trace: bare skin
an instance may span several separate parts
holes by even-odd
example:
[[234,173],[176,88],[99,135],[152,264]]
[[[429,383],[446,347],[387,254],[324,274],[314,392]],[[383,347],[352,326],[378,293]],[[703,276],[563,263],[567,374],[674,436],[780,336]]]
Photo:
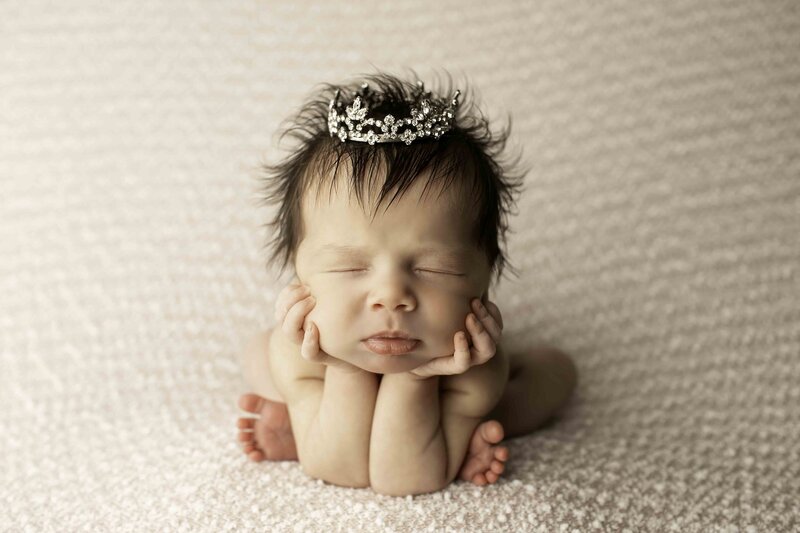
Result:
[[[261,364],[252,356],[257,354],[245,354],[245,358],[242,362],[245,369],[264,366],[258,374],[263,378],[259,387],[255,387],[255,383],[249,383],[257,390],[261,389],[263,396],[256,393],[246,393],[239,398],[239,406],[242,410],[255,416],[240,417],[237,423],[239,430],[239,439],[245,453],[253,462],[268,461],[299,460],[287,407],[272,383],[265,383],[263,379],[267,376],[266,360],[269,355],[269,346],[266,342],[263,346],[265,352]],[[471,438],[467,454],[459,473],[459,479],[482,485],[495,483],[504,470],[510,453],[507,447],[498,445],[504,438],[503,424],[496,420],[487,420],[478,425]]]
[[[550,348],[528,350],[513,357],[500,348],[502,321],[497,307],[487,299],[492,267],[486,253],[471,237],[472,217],[464,207],[465,192],[457,187],[443,190],[441,195],[426,195],[425,180],[419,178],[396,202],[371,217],[344,187],[322,188],[323,194],[304,195],[302,209],[305,232],[294,257],[296,281],[279,294],[276,309],[277,328],[245,351],[243,369],[252,393],[239,400],[248,417],[238,422],[244,450],[252,460],[301,458],[306,474],[341,486],[370,486],[379,493],[398,495],[436,491],[458,477],[479,485],[496,482],[510,454],[501,439],[531,432],[565,402],[575,385],[576,370],[568,356]],[[390,358],[381,357],[363,346],[367,336],[384,329],[419,335],[420,349]],[[329,443],[341,461],[330,461]],[[377,190],[367,191],[373,204]]]
[[[526,353],[511,357],[510,377],[503,396],[495,409],[476,428],[471,438],[469,448],[458,476],[462,480],[481,486],[495,483],[504,471],[509,455],[508,447],[498,444],[505,438],[512,438],[530,433],[550,419],[566,404],[577,383],[577,374],[574,363],[566,354],[550,347],[538,347]],[[248,384],[255,391],[240,396],[239,407],[249,415],[238,419],[239,440],[245,453],[251,461],[264,461],[299,460],[287,408],[285,404],[269,378],[267,361],[269,331],[261,335],[262,342],[254,344],[257,349],[244,352],[242,362]]]

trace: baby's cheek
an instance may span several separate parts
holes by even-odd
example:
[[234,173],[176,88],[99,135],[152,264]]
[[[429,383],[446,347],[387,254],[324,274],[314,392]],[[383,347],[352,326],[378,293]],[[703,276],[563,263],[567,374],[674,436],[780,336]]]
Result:
[[347,331],[345,313],[343,313],[341,307],[331,303],[331,299],[317,297],[317,304],[307,316],[306,321],[310,321],[317,325],[320,337],[320,346],[323,351],[331,355],[335,355],[341,352],[344,348],[342,345],[344,338],[343,333]]
[[319,298],[315,296],[316,302],[313,308],[306,316],[305,323],[313,322],[321,332],[327,329],[328,318],[330,314],[322,302],[320,302]]
[[466,331],[465,319],[469,311],[465,304],[461,302],[445,302],[437,306],[433,306],[432,312],[427,325],[428,336],[426,340],[429,346],[429,356],[440,357],[454,354],[454,336],[457,331]]

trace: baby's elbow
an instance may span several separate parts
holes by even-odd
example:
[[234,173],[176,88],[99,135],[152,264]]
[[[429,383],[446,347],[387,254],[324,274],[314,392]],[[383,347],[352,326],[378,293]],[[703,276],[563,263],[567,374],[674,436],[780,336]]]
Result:
[[372,490],[378,494],[399,497],[412,496],[436,492],[445,489],[449,484],[446,479],[441,480],[434,480],[423,482],[422,481],[412,484],[393,483],[389,482],[373,483],[371,486]]
[[346,469],[330,468],[330,465],[315,464],[301,461],[301,469],[308,477],[321,480],[329,484],[350,488],[366,488],[370,486],[368,476],[361,473]]

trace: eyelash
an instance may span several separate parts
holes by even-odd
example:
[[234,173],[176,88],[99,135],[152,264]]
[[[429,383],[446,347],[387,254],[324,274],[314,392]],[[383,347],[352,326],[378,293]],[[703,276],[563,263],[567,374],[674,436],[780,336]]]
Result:
[[[416,270],[430,273],[447,275],[456,276],[463,276],[463,274],[459,274],[455,273],[440,271],[436,271],[425,269],[414,269]],[[366,269],[351,269],[347,270],[331,271],[337,273],[360,272],[364,271]]]

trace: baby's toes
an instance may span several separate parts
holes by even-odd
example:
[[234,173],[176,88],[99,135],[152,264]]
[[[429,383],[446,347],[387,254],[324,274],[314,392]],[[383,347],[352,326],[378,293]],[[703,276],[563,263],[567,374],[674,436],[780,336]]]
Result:
[[240,417],[237,422],[237,427],[241,430],[248,430],[252,431],[254,428],[256,420],[255,418],[245,417]]
[[256,462],[262,461],[265,457],[264,453],[255,439],[253,432],[240,432],[239,439],[243,443],[242,449],[245,454],[252,460]]
[[263,452],[261,450],[257,449],[253,449],[252,451],[248,452],[246,452],[248,456],[249,459],[255,462],[259,462],[264,460],[265,456]]
[[239,429],[238,440],[243,443],[254,440],[254,433],[253,431],[255,424],[256,419],[250,418],[239,418],[237,422],[237,426]]
[[504,463],[495,460],[491,462],[490,468],[492,473],[499,475],[503,473],[504,469]]
[[262,407],[264,402],[264,398],[256,394],[252,393],[247,393],[242,395],[239,399],[238,403],[239,407],[243,410],[254,414],[259,413]]
[[488,482],[486,476],[482,473],[477,473],[472,477],[472,481],[475,485],[482,486],[488,484]]
[[482,435],[486,441],[492,444],[496,444],[502,440],[504,436],[504,429],[501,423],[496,420],[490,420],[485,423],[482,428]]
[[507,447],[503,446],[496,446],[494,452],[494,457],[499,461],[504,462],[508,460],[509,452]]
[[263,459],[263,453],[260,460],[257,455],[261,453],[256,442],[253,430],[255,423],[255,419],[251,418],[240,418],[237,422],[237,426],[240,430],[238,434],[238,439],[242,446],[243,452],[254,461],[258,461]]
[[489,483],[494,483],[504,471],[505,467],[505,462],[508,458],[508,449],[504,446],[496,446],[493,453],[494,457],[491,461],[489,469],[486,473],[486,477]]
[[484,472],[483,475],[488,483],[491,484],[495,483],[497,481],[504,470],[504,465],[501,461],[493,460],[490,465],[489,469]]
[[489,469],[486,473],[486,477],[489,483],[495,483],[505,469],[505,463],[509,455],[508,448],[504,446],[495,446],[493,452],[494,457],[491,461]]
[[255,441],[255,434],[251,431],[240,431],[238,435],[238,439],[241,443],[245,445],[251,443]]

